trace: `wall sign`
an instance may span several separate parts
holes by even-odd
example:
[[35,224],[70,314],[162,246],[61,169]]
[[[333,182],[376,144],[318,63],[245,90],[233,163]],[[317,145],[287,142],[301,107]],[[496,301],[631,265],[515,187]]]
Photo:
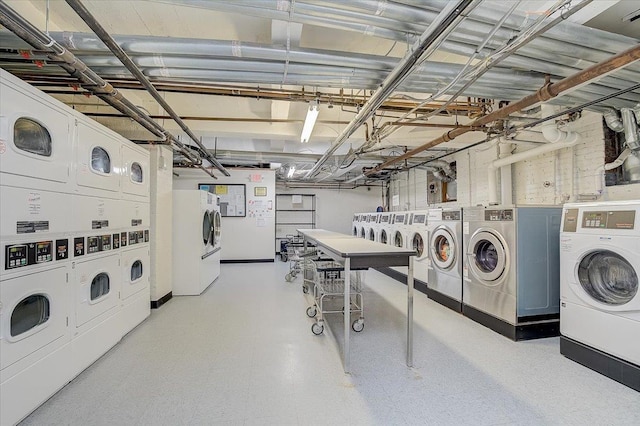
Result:
[[242,184],[198,184],[198,189],[207,191],[219,196],[219,203],[221,215],[223,217],[246,217],[246,186]]

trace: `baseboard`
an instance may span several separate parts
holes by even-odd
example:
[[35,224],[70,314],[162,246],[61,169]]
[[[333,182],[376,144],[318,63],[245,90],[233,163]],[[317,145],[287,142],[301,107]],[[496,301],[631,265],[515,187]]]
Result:
[[433,290],[427,287],[427,294],[429,298],[446,307],[458,313],[462,313],[462,302],[441,293]]
[[221,260],[221,264],[228,264],[249,263],[272,263],[276,260],[272,259],[235,259],[237,260],[232,259],[230,260]]
[[552,320],[536,322],[530,322],[518,325],[514,325],[481,311],[467,305],[463,305],[462,313],[469,318],[514,341],[528,340],[559,336],[559,320]]
[[[389,267],[377,267],[376,270],[402,283],[403,284],[407,285],[407,275],[397,271]],[[415,290],[419,291],[425,294],[428,294],[427,283],[420,280],[414,278],[414,286]]]
[[151,301],[151,309],[157,309],[167,302],[172,298],[172,292],[167,293],[167,294],[156,301]]
[[628,362],[569,338],[562,336],[560,338],[560,353],[566,357],[578,363],[637,391],[640,391],[640,366]]

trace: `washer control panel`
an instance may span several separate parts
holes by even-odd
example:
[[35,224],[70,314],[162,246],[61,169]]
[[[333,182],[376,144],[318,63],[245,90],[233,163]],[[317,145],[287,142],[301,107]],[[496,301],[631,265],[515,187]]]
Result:
[[5,269],[11,269],[49,262],[53,260],[54,253],[53,246],[54,246],[53,241],[42,241],[23,244],[19,244],[7,245],[5,248]]
[[513,221],[513,209],[488,210],[488,209],[484,211],[485,221]]

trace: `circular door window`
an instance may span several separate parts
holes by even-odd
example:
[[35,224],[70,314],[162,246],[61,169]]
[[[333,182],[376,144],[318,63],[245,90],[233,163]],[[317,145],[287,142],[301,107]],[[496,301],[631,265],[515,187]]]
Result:
[[501,277],[507,267],[506,254],[503,244],[497,236],[489,232],[481,231],[470,238],[470,254],[473,258],[470,263],[471,269],[478,278],[485,281],[494,281]]
[[424,242],[422,237],[419,233],[415,233],[412,240],[412,245],[413,249],[417,252],[417,256],[418,258],[422,258],[423,257],[424,247]]
[[432,260],[437,267],[441,269],[447,269],[452,266],[456,259],[456,243],[451,233],[447,229],[441,228],[434,232],[431,238],[431,244]]
[[369,240],[371,241],[375,241],[375,231],[372,229],[370,229],[369,232]]
[[211,217],[208,211],[204,213],[203,217],[202,232],[203,244],[206,246],[209,242],[211,238],[211,232],[212,228],[211,221]]
[[215,211],[211,213],[212,219],[212,245],[216,246],[220,243],[221,229],[221,216],[219,211]]
[[638,292],[639,283],[637,274],[633,267],[628,261],[618,254],[614,252],[605,250],[590,253],[583,257],[578,267],[578,278],[582,287],[592,298],[601,303],[614,306],[623,305],[629,302],[635,297]]
[[384,244],[387,244],[388,242],[388,238],[386,230],[382,230],[381,233],[380,238],[380,242]]
[[404,241],[402,233],[400,231],[396,231],[394,238],[394,245],[401,248],[404,247]]

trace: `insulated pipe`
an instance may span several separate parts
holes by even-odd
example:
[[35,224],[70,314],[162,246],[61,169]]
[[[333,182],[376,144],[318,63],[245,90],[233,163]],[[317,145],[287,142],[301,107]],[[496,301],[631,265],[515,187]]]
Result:
[[424,59],[436,50],[433,46],[438,46],[438,41],[444,40],[460,20],[459,16],[469,8],[474,9],[480,2],[476,0],[461,0],[447,4],[439,16],[420,37],[412,47],[410,51],[385,79],[381,86],[362,107],[356,116],[334,141],[329,149],[304,177],[308,179],[314,176],[331,156],[365,121],[369,119],[382,104]]
[[624,129],[622,121],[616,109],[612,108],[607,108],[606,112],[603,113],[603,117],[608,127],[612,130],[616,132],[622,132]]
[[[513,204],[512,177],[512,168],[511,164],[500,167],[501,187],[501,204],[505,205],[509,205]],[[505,158],[512,155],[512,143],[501,143],[499,146],[499,158]]]
[[205,159],[218,169],[222,173],[226,176],[230,176],[230,174],[210,153],[186,124],[164,99],[152,84],[123,50],[85,7],[80,0],[65,0],[72,8],[94,32],[140,83],[146,88],[148,92],[172,118],[179,126],[200,148],[204,154]]
[[638,134],[638,127],[633,109],[627,108],[623,108],[621,111],[621,116],[624,129],[625,141],[627,146],[634,151],[640,151],[640,138]]
[[595,180],[596,194],[600,196],[603,192],[604,184],[604,171],[612,170],[622,165],[632,153],[632,151],[630,148],[626,148],[613,162],[609,163],[599,166],[596,170]]
[[[640,59],[640,44],[637,45],[593,66],[587,68],[571,76],[552,84],[545,85],[535,93],[486,115],[470,123],[469,127],[483,126],[499,119],[505,118],[516,112],[553,98],[578,86],[584,84],[632,63]],[[368,175],[373,174],[391,165],[405,160],[421,152],[445,142],[452,140],[461,135],[467,133],[469,129],[454,129],[431,141],[373,168],[364,174]]]

